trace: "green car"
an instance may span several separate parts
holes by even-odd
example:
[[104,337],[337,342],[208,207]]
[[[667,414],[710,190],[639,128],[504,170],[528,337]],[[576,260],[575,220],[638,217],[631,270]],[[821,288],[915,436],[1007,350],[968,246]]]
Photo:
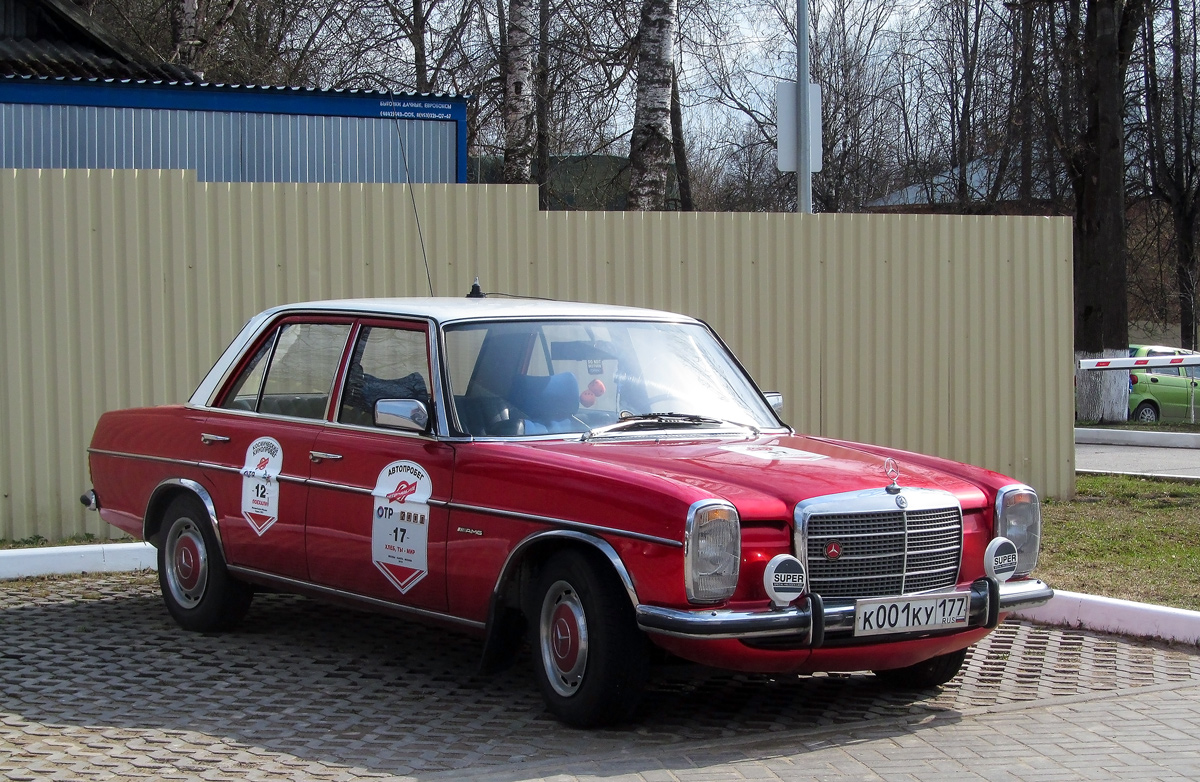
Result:
[[[1198,366],[1172,367],[1151,367],[1131,371],[1129,381],[1129,420],[1148,423],[1164,420],[1191,420],[1189,405],[1200,404],[1200,370]],[[1196,352],[1178,348],[1159,346],[1130,345],[1130,357],[1155,356],[1196,355]]]

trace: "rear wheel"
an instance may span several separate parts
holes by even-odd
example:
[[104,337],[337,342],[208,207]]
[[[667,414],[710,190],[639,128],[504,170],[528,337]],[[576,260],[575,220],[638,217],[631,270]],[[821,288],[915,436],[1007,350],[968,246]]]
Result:
[[631,717],[640,702],[648,671],[648,639],[637,629],[629,597],[610,567],[573,550],[555,554],[546,564],[537,583],[530,625],[536,677],[549,710],[563,722],[580,728],[618,723]]
[[926,689],[947,683],[957,675],[965,660],[967,649],[938,656],[904,668],[874,671],[876,677],[883,683],[890,687],[906,689]]
[[182,628],[194,631],[211,631],[231,628],[240,621],[249,607],[253,594],[249,586],[232,578],[226,568],[205,510],[193,496],[181,495],[172,501],[163,516],[162,535],[158,550],[158,569],[160,586],[167,609]]
[[1132,419],[1141,423],[1153,423],[1159,421],[1159,414],[1154,405],[1148,402],[1141,402],[1135,409]]

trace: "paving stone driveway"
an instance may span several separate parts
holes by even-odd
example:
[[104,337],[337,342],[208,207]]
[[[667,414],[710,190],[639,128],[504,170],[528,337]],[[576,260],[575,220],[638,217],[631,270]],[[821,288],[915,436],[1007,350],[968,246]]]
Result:
[[868,779],[1001,779],[1200,778],[1200,649],[1150,646],[1090,633],[1007,623],[973,651],[963,674],[937,694],[880,691],[870,675],[797,677],[735,675],[686,665],[664,665],[658,670],[639,724],[614,730],[582,731],[563,728],[545,713],[525,664],[491,679],[474,676],[480,642],[450,633],[284,595],[259,595],[241,631],[216,635],[185,633],[173,623],[162,604],[153,573],[0,582],[0,779],[317,779],[490,777],[513,780],[567,774],[644,780],[773,778]]

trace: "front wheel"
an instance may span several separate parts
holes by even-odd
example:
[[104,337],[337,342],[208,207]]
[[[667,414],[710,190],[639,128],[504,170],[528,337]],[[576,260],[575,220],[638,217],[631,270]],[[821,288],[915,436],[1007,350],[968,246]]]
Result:
[[194,631],[211,631],[231,628],[239,622],[248,610],[253,594],[249,586],[236,580],[228,573],[205,510],[194,497],[179,496],[170,503],[163,517],[162,536],[158,549],[158,570],[160,586],[167,609],[182,628]]
[[967,649],[938,656],[904,668],[874,671],[876,677],[887,686],[902,689],[926,689],[946,684],[958,674],[965,660]]
[[537,583],[530,621],[536,678],[549,710],[561,721],[576,727],[593,727],[621,722],[631,717],[639,704],[648,672],[648,641],[637,628],[630,600],[611,568],[575,551],[564,551],[554,555],[544,567]]

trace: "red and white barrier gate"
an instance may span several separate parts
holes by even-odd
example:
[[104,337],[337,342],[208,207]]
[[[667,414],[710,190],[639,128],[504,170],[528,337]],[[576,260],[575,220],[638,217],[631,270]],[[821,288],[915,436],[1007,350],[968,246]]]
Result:
[[[1175,366],[1200,366],[1200,354],[1190,355],[1152,356],[1102,359],[1081,359],[1078,363],[1081,370],[1133,370],[1147,368]],[[1196,383],[1189,383],[1189,414],[1190,422],[1195,423],[1196,419],[1195,408],[1195,401]]]

